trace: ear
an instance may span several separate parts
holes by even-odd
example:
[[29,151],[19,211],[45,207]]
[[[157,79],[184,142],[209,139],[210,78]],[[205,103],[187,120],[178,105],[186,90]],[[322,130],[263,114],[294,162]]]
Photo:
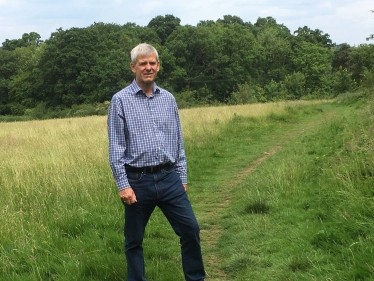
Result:
[[131,69],[133,73],[136,73],[135,65],[132,61],[130,64]]

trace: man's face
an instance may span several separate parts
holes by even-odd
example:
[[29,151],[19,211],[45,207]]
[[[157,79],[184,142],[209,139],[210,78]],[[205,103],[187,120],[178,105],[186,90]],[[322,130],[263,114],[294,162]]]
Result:
[[152,53],[154,54],[152,54],[148,56],[138,56],[136,63],[137,64],[130,63],[131,69],[132,71],[135,75],[136,80],[139,85],[144,85],[153,83],[155,79],[160,68],[160,63],[161,62],[157,61],[156,54]]

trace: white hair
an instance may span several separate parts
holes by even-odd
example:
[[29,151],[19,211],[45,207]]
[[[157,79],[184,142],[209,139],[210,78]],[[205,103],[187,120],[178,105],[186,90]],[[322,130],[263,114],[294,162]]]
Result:
[[132,49],[130,53],[131,57],[131,60],[133,64],[136,64],[137,59],[139,55],[142,56],[148,56],[152,54],[156,54],[156,58],[158,62],[159,60],[159,58],[157,50],[151,45],[146,43],[141,43]]

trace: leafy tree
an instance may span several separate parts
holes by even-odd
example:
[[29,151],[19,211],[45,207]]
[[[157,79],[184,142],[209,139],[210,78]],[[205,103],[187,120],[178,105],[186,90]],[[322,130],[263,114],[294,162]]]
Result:
[[158,35],[161,40],[161,45],[165,44],[166,41],[169,36],[176,28],[180,26],[180,22],[181,20],[179,18],[169,14],[168,15],[162,16],[160,15],[154,18],[148,23],[147,27],[154,29]]
[[207,26],[211,26],[216,24],[216,22],[212,20],[208,20],[204,21],[199,21],[199,24],[198,22],[197,26],[201,26],[203,25]]
[[188,25],[180,26],[180,19],[172,15],[154,17],[145,28],[129,22],[124,25],[96,23],[86,28],[57,29],[46,42],[42,42],[38,33],[23,34],[22,39],[6,40],[0,50],[0,114],[21,114],[26,111],[28,115],[39,116],[44,114],[51,108],[73,108],[83,114],[95,112],[94,103],[105,104],[113,94],[132,81],[133,75],[129,69],[129,52],[137,43],[146,42],[152,44],[158,49],[161,60],[161,70],[158,76],[160,86],[170,89],[176,96],[180,105],[186,107],[203,103],[228,102],[232,104],[247,102],[260,102],[283,99],[298,99],[307,95],[314,98],[351,90],[365,78],[363,83],[369,86],[374,69],[374,45],[361,45],[355,48],[345,44],[335,47],[328,35],[317,29],[313,30],[305,26],[296,30],[293,35],[284,24],[278,24],[273,17],[259,18],[253,25],[236,16],[226,15],[216,21],[201,21],[195,26]]
[[287,34],[277,25],[265,27],[258,33],[257,39],[262,48],[264,58],[261,63],[258,67],[263,72],[259,78],[259,83],[263,85],[268,83],[272,80],[279,82],[285,78],[289,74],[292,69],[291,58],[292,52],[291,43],[291,34]]
[[132,77],[128,70],[129,57],[129,53],[132,47],[140,42],[136,28],[132,27],[122,27],[118,25],[110,24],[97,23],[87,28],[74,28],[67,30],[60,29],[52,35],[48,42],[40,62],[40,67],[42,71],[45,84],[40,90],[43,96],[43,100],[49,101],[49,105],[54,107],[58,106],[69,107],[75,104],[79,104],[87,102],[101,102],[108,99],[126,83],[130,82]]
[[41,78],[40,71],[37,67],[43,49],[41,44],[38,48],[36,45],[31,45],[27,47],[16,48],[13,52],[15,59],[15,73],[11,78],[9,84],[9,101],[14,104],[19,104],[17,111],[18,111],[18,115],[21,107],[25,109],[35,107],[38,102],[37,95],[37,88],[43,84],[43,82]]
[[87,70],[93,65],[97,58],[96,50],[98,36],[94,34],[94,29],[73,28],[65,31],[61,28],[52,34],[51,38],[46,41],[47,45],[40,62],[40,67],[42,71],[45,84],[40,90],[43,95],[42,100],[48,100],[50,106],[70,106],[81,103],[85,100],[81,95],[83,91],[82,87],[75,82],[82,71]]
[[[183,91],[185,89],[194,89],[197,78],[199,74],[199,66],[201,59],[199,55],[199,48],[198,43],[195,39],[197,35],[197,27],[187,25],[178,27],[168,38],[164,46],[170,51],[169,61],[167,67],[169,71],[169,75],[165,77],[170,85],[172,85],[174,91],[179,92]],[[165,58],[161,57],[164,66],[167,61]],[[173,63],[169,63],[171,58]]]
[[39,46],[42,42],[41,37],[38,33],[34,32],[29,32],[31,33],[24,33],[21,39],[16,39],[12,40],[6,39],[6,41],[2,43],[4,51],[5,50],[12,51],[16,49],[17,48],[23,47],[27,47],[32,45]]
[[240,17],[236,16],[229,15],[225,15],[224,14],[223,19],[219,19],[215,22],[217,23],[225,25],[229,25],[236,24],[243,25],[245,24],[243,20]]
[[254,25],[256,28],[260,29],[265,27],[274,26],[278,26],[278,24],[274,18],[273,17],[269,17],[263,18],[259,17]]
[[132,32],[136,37],[140,39],[140,42],[146,42],[154,45],[157,46],[161,45],[161,40],[159,36],[154,28],[147,27],[143,27],[135,24],[136,23],[128,23],[123,26],[124,29]]
[[0,113],[1,115],[10,114],[10,109],[8,105],[9,103],[8,94],[9,96],[9,84],[11,77],[15,74],[16,68],[15,60],[14,55],[11,51],[0,49]]
[[[261,47],[250,29],[246,25],[232,24],[233,25],[223,26],[217,25],[217,30],[220,36],[217,36],[218,42],[222,49],[222,58],[219,58],[220,66],[219,66],[222,71],[218,72],[217,78],[220,82],[215,84],[215,91],[220,94],[221,91],[221,96],[218,100],[223,101],[230,97],[232,92],[238,89],[238,84],[243,84],[253,79],[258,77],[258,72],[255,66],[256,66],[258,58],[262,56],[261,51]],[[224,95],[222,99],[222,94]]]
[[308,42],[314,44],[319,44],[323,46],[323,47],[330,48],[334,46],[336,46],[335,45],[330,38],[329,34],[325,33],[319,29],[311,30],[309,27],[305,26],[303,28],[299,27],[295,32],[294,30],[294,34],[296,34],[296,37],[302,41]]
[[301,42],[298,48],[294,50],[293,56],[293,60],[295,71],[303,74],[306,78],[305,87],[308,94],[312,94],[323,93],[328,86],[328,78],[331,73],[331,53],[328,49],[323,46],[319,44],[314,44],[309,42]]
[[360,83],[363,77],[363,74],[368,72],[373,72],[374,70],[374,45],[372,44],[362,44],[357,47],[353,48],[352,49],[350,55],[351,67],[351,71],[353,79],[358,83]]
[[231,93],[237,89],[239,83],[243,83],[248,80],[254,70],[253,66],[253,62],[258,51],[259,47],[253,35],[249,29],[244,26],[238,24],[224,25],[218,23],[214,25],[198,25],[197,27],[189,26],[180,27],[167,39],[166,46],[174,55],[176,64],[171,74],[172,84],[175,84],[177,90],[187,89],[196,90],[197,94],[202,98],[223,101],[230,97]]
[[252,27],[252,30],[256,37],[264,30],[270,28],[274,28],[278,30],[279,35],[283,38],[288,38],[290,34],[290,30],[284,25],[282,24],[278,24],[274,18],[273,17],[269,17],[263,18],[259,17],[256,22]]
[[349,44],[345,43],[335,47],[334,52],[334,54],[332,62],[332,66],[333,70],[337,71],[340,69],[344,69],[348,70],[349,73],[350,69],[350,54],[352,50],[352,49]]

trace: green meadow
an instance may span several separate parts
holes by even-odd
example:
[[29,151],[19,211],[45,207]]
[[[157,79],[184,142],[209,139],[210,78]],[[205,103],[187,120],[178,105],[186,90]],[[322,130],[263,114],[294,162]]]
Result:
[[[180,110],[188,160],[189,196],[200,224],[203,251],[208,281],[246,281],[327,280],[331,281],[374,280],[374,107],[373,94],[366,92],[344,94],[334,100],[302,101],[186,109]],[[58,280],[74,281],[103,280],[126,280],[126,263],[123,251],[123,210],[108,163],[106,116],[0,123],[0,280],[13,281]],[[183,281],[179,241],[160,211],[156,210],[148,225],[144,241],[147,281]]]

